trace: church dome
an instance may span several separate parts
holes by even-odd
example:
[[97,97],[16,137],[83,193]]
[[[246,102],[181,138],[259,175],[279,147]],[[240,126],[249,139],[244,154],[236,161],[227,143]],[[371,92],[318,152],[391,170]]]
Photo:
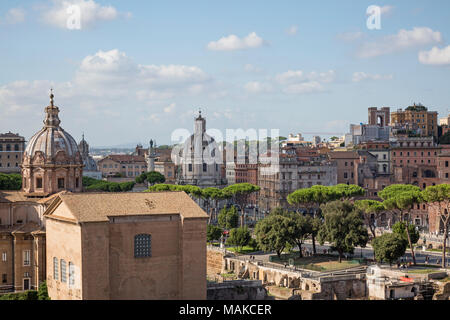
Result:
[[44,123],[44,127],[31,138],[25,150],[24,158],[33,159],[39,151],[44,158],[46,163],[53,162],[58,154],[62,151],[65,156],[65,162],[73,163],[76,164],[82,162],[76,141],[72,136],[59,126],[60,122],[58,115],[59,113],[59,108],[53,104],[53,93],[50,96],[50,106],[45,108],[46,116]]
[[83,161],[76,142],[73,137],[60,127],[59,108],[55,106],[53,100],[54,96],[52,92],[50,96],[50,105],[45,108],[46,117],[44,121],[44,127],[30,139],[25,151],[23,161],[21,165],[22,171],[22,189],[29,197],[44,197],[61,191],[82,192],[82,186]]

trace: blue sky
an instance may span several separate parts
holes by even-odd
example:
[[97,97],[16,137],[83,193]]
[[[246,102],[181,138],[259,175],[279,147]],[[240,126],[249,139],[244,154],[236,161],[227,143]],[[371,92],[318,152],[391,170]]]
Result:
[[[61,110],[62,126],[79,140],[83,131],[91,146],[114,145],[138,142],[147,143],[152,137],[160,144],[170,143],[171,132],[178,128],[192,129],[193,117],[200,106],[207,119],[207,127],[221,130],[243,128],[267,129],[278,128],[282,135],[300,132],[336,134],[348,132],[349,123],[367,122],[367,108],[388,106],[395,110],[419,101],[444,117],[450,109],[450,1],[417,1],[145,1],[42,0],[38,1],[0,1],[0,131],[18,132],[28,138],[42,126],[43,110],[48,103],[49,87],[55,88],[55,101]],[[366,10],[371,5],[382,7],[381,30],[369,30],[366,25],[367,17]],[[80,8],[81,29],[71,30],[67,28],[67,6],[76,5]]]

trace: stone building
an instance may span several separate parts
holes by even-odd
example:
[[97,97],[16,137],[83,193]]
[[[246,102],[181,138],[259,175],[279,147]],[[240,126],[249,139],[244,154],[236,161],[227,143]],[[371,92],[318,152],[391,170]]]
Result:
[[177,178],[177,184],[183,184],[196,185],[201,187],[216,186],[224,184],[221,171],[221,166],[223,163],[222,153],[213,137],[209,136],[206,132],[206,119],[202,117],[200,112],[198,117],[195,119],[194,132],[184,143],[181,147],[178,147],[174,153],[174,157],[173,161],[180,166],[181,171]]
[[138,176],[147,171],[147,163],[144,156],[126,155],[115,154],[113,155],[109,155],[102,159],[98,161],[98,167],[101,172],[103,177],[115,177],[130,178],[134,179]]
[[438,176],[440,185],[441,184],[445,183],[449,184],[450,182],[450,145],[442,145],[441,153],[438,155],[437,166]]
[[[324,156],[310,157],[306,158],[299,156],[302,150],[290,149],[283,149],[276,161],[269,162],[265,160],[265,156],[261,156],[261,161],[258,167],[258,185],[261,189],[259,193],[259,201],[258,205],[261,210],[268,211],[278,207],[288,208],[287,196],[291,193],[298,189],[310,187],[316,185],[332,186],[337,184],[337,166],[335,162],[329,160]],[[286,151],[289,153],[282,153]]]
[[25,140],[23,136],[9,132],[7,133],[0,134],[0,173],[21,173],[20,165],[23,159],[23,152],[25,148]]
[[102,178],[102,174],[98,169],[97,164],[93,158],[89,153],[89,145],[86,141],[83,133],[82,139],[79,144],[78,147],[81,154],[84,166],[83,169],[83,176],[85,176],[100,180]]
[[30,196],[44,197],[65,190],[76,192],[82,192],[82,173],[84,164],[76,142],[73,137],[60,127],[59,108],[54,105],[53,92],[50,96],[50,105],[45,108],[46,117],[44,121],[44,127],[31,138],[25,150],[22,166],[23,190]]
[[358,153],[355,151],[336,151],[328,153],[330,160],[336,162],[337,166],[337,184],[357,184],[357,165],[360,159]]
[[40,283],[45,280],[45,235],[43,218],[43,214],[47,204],[50,199],[39,199],[27,197],[25,193],[20,191],[0,191],[0,252],[1,256],[0,265],[0,274],[1,278],[0,287],[0,293],[19,291],[33,289],[37,289]]
[[0,191],[0,250],[2,257],[0,263],[0,272],[2,279],[0,286],[0,292],[21,291],[31,289],[37,289],[40,283],[45,280],[46,274],[45,251],[45,223],[43,218],[45,210],[57,192],[69,190],[75,192],[82,191],[82,184],[81,180],[83,167],[82,159],[75,140],[59,126],[60,122],[58,115],[60,109],[53,104],[53,94],[50,94],[50,106],[45,108],[46,117],[43,128],[31,138],[25,151],[22,165],[23,191]]
[[414,104],[413,106],[409,106],[406,110],[399,109],[396,111],[391,113],[391,126],[398,128],[399,127],[403,127],[405,131],[410,131],[423,137],[428,136],[433,136],[436,140],[438,137],[438,113],[435,111],[430,111],[425,107],[419,104],[418,105]]
[[427,186],[434,185],[439,183],[438,173],[437,170],[438,158],[441,148],[433,141],[433,137],[411,138],[398,138],[391,143],[391,149],[393,169],[395,183],[404,184],[412,184],[418,186],[422,189],[426,188]]
[[390,121],[390,108],[388,107],[383,107],[379,109],[375,107],[370,107],[372,108],[368,108],[368,124],[371,125],[377,125],[381,127],[384,127],[389,125]]
[[124,299],[180,299],[191,300],[206,299],[206,225],[208,216],[192,199],[183,192],[162,192],[160,193],[109,193],[60,194],[52,203],[46,212],[47,248],[47,282],[49,294],[52,300],[101,299],[109,300]]

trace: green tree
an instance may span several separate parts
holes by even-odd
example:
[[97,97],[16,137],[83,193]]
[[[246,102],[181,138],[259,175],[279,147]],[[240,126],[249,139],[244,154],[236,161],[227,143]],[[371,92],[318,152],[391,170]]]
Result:
[[380,214],[385,211],[385,209],[382,203],[378,201],[374,200],[358,200],[354,202],[356,208],[362,211],[364,217],[365,223],[369,228],[372,234],[373,238],[376,238],[375,226],[375,222],[379,217]]
[[311,236],[313,232],[313,228],[314,220],[311,216],[305,216],[300,213],[295,213],[284,210],[280,208],[276,208],[269,214],[274,215],[280,215],[290,219],[292,223],[290,224],[291,228],[292,228],[290,232],[292,237],[289,242],[293,247],[297,246],[299,249],[299,253],[300,257],[303,257],[302,246],[305,240]]
[[206,209],[207,214],[208,212],[209,218],[209,223],[211,223],[212,216],[211,207],[211,202],[213,201],[217,202],[217,200],[223,197],[222,191],[220,189],[212,187],[208,187],[203,189],[202,190],[201,198],[205,201],[204,202]]
[[241,213],[241,227],[245,226],[245,208],[248,203],[250,195],[256,192],[260,191],[260,187],[249,183],[239,183],[241,184],[236,184],[225,187],[222,191],[226,196],[233,198],[234,202],[240,207]]
[[37,296],[38,300],[50,300],[50,297],[48,295],[48,291],[46,281],[43,281],[39,286]]
[[12,173],[8,174],[0,173],[0,190],[21,190],[22,186],[22,176],[19,174]]
[[[392,227],[392,229],[393,233],[397,234],[403,238],[404,240],[408,242],[408,237],[413,245],[417,243],[420,238],[420,234],[419,233],[416,229],[414,225],[405,223],[406,222],[398,221]],[[406,226],[407,225],[409,234],[406,233]]]
[[327,187],[333,190],[335,195],[335,199],[331,200],[345,199],[347,200],[357,196],[364,196],[365,194],[365,190],[359,186],[355,185],[339,184],[335,186]]
[[293,228],[292,224],[292,220],[284,216],[280,215],[272,215],[272,214],[261,220],[257,223],[255,229],[256,240],[260,249],[267,252],[274,251],[276,252],[278,257],[281,259],[281,254],[285,248],[287,243],[291,242],[293,237],[292,232]]
[[237,208],[234,206],[229,207],[231,208],[223,207],[218,216],[218,223],[220,227],[230,230],[230,229],[237,228],[239,221],[239,217]]
[[[401,222],[405,222],[409,227],[410,223],[410,213],[413,208],[415,204],[421,203],[423,200],[422,194],[420,190],[417,186],[397,184],[398,185],[391,185],[382,190],[379,194],[380,198],[384,200],[383,204],[386,209],[391,211],[395,214],[399,216]],[[414,265],[416,265],[416,261],[415,257],[414,248],[412,241],[411,241],[409,232],[407,232],[408,242],[411,252]]]
[[423,192],[422,190],[423,199],[427,202],[429,206],[436,214],[439,219],[441,225],[443,229],[443,237],[442,266],[444,269],[446,266],[445,262],[446,256],[446,252],[448,235],[450,224],[450,184],[442,184],[440,185],[427,187]]
[[251,236],[250,232],[247,227],[241,227],[239,228],[235,228],[230,231],[230,235],[228,239],[227,240],[227,244],[232,245],[237,247],[237,251],[240,252],[242,251],[242,247],[246,246],[249,242],[251,238]]
[[222,230],[220,227],[213,225],[209,225],[211,224],[207,225],[207,241],[210,242],[214,241],[215,240],[219,240],[222,235]]
[[353,253],[355,246],[359,246],[363,247],[367,244],[368,238],[368,233],[364,225],[361,212],[355,208],[349,201],[335,201],[323,205],[322,210],[325,221],[319,231],[318,236],[319,241],[323,245],[325,241],[329,242],[331,245],[331,249],[337,251],[339,255],[339,262],[341,262],[344,253]]
[[[320,205],[339,198],[336,189],[329,187],[318,185],[309,188],[299,189],[288,195],[287,199],[288,203],[295,206],[298,211],[301,208],[305,208],[308,212],[312,212],[314,218],[318,218],[321,216]],[[311,234],[313,249],[313,253],[316,254],[316,247],[315,240],[318,230],[316,227]],[[315,220],[317,225],[320,220]]]
[[93,191],[114,192],[125,192],[130,191],[134,188],[135,182],[131,181],[132,182],[122,182],[122,183],[103,181],[105,180],[98,180],[91,178],[87,177],[83,177],[83,186],[85,186],[85,189],[89,191]]
[[372,240],[372,245],[375,251],[375,256],[377,261],[381,262],[386,261],[392,264],[405,254],[406,249],[407,245],[407,240],[395,233],[386,233]]
[[143,183],[146,181],[151,185],[163,183],[165,182],[165,177],[161,173],[156,171],[151,171],[153,172],[145,172],[143,173],[135,179],[136,183]]
[[[314,227],[314,219],[310,216],[303,216],[302,214],[294,213],[290,215],[293,222],[293,228],[292,237],[293,235],[292,241],[298,248],[300,257],[303,257],[302,246],[305,240],[311,236],[312,236],[315,230]],[[317,236],[317,231],[316,234]]]

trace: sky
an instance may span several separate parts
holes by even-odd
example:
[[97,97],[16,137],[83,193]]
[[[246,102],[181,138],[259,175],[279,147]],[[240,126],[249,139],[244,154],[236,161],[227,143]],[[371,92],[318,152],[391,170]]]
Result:
[[[171,136],[175,129],[183,128],[192,131],[194,118],[200,108],[207,121],[207,128],[220,130],[224,136],[227,129],[279,129],[281,136],[301,132],[305,137],[339,135],[349,132],[349,124],[367,122],[367,107],[405,108],[414,103],[421,103],[444,118],[450,111],[450,2],[446,0],[422,1],[366,1],[362,0],[298,1],[233,1],[188,1],[40,0],[32,1],[1,0],[0,5],[0,132],[10,131],[21,134],[28,140],[41,128],[50,88],[54,89],[55,103],[60,109],[61,126],[79,142],[83,133],[91,146],[113,146],[140,143],[147,145],[151,138],[159,144],[172,144]],[[373,27],[377,20],[368,9],[369,5],[380,7],[379,26]]]

